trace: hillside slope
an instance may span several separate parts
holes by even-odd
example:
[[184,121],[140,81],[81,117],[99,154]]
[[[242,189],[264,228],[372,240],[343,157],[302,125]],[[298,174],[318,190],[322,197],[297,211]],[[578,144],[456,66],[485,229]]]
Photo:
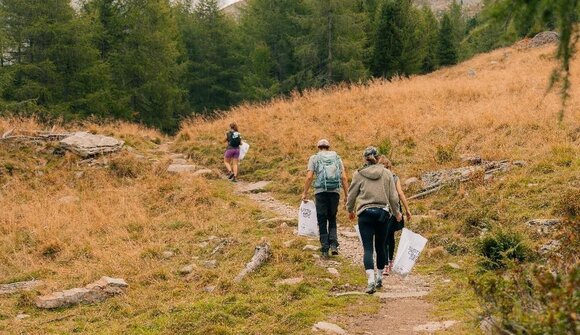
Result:
[[[241,178],[248,180],[273,180],[272,190],[278,198],[295,205],[299,200],[308,157],[316,151],[315,144],[319,138],[328,138],[334,150],[339,151],[350,173],[362,165],[361,152],[367,145],[376,145],[395,162],[395,170],[402,178],[421,177],[425,172],[460,167],[462,155],[478,155],[488,160],[524,160],[525,166],[484,179],[483,174],[467,183],[454,183],[425,198],[411,201],[412,212],[420,215],[409,224],[410,228],[429,238],[428,250],[419,262],[418,272],[437,278],[430,300],[436,304],[435,315],[443,320],[452,318],[463,322],[452,332],[472,334],[478,326],[475,316],[479,311],[470,280],[485,278],[512,278],[510,272],[501,275],[506,263],[501,257],[513,257],[524,266],[548,265],[564,274],[570,269],[578,269],[578,257],[572,253],[578,249],[578,223],[580,184],[580,60],[574,60],[571,96],[562,123],[557,122],[561,104],[557,90],[547,93],[550,74],[555,65],[553,45],[534,49],[506,48],[482,55],[457,66],[423,76],[386,82],[379,81],[364,85],[309,92],[257,106],[241,106],[215,120],[193,120],[184,124],[173,147],[206,164],[221,168],[223,147],[222,139],[229,123],[237,122],[243,137],[251,144],[250,152],[241,165]],[[561,296],[547,309],[526,309],[525,300],[504,301],[511,314],[504,316],[511,324],[533,312],[538,323],[555,324],[546,329],[556,329],[558,317],[550,314],[552,310],[562,316],[578,307],[574,303],[559,305]],[[561,220],[554,230],[540,233],[524,223],[536,218],[550,218]],[[488,256],[482,245],[496,242],[511,253]],[[498,277],[482,276],[486,261],[500,262]],[[341,211],[340,225],[349,225],[345,213]],[[505,290],[508,297],[525,293]],[[526,273],[516,266],[513,274]],[[493,310],[486,307],[485,311],[499,317]],[[406,191],[412,195],[418,188],[411,188]],[[569,288],[576,285],[572,276]],[[518,250],[515,257],[509,250]]]

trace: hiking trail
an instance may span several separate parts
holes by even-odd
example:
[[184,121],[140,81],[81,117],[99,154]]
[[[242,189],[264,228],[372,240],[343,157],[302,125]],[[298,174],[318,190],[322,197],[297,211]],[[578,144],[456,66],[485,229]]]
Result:
[[[319,320],[321,325],[315,333],[376,335],[389,334],[428,334],[447,329],[457,323],[453,321],[434,322],[430,318],[431,304],[425,300],[425,296],[429,294],[431,284],[428,277],[412,274],[404,279],[397,275],[392,274],[384,277],[383,288],[377,291],[374,296],[380,298],[380,307],[377,313],[352,316],[344,316],[328,315],[325,320]],[[279,216],[273,220],[287,221],[296,220],[298,208],[281,202],[266,190],[271,181],[261,181],[253,183],[243,181],[239,181],[233,185],[233,191],[252,200],[262,208]],[[357,234],[353,227],[354,223],[349,222],[342,224],[338,223],[339,245],[340,256],[324,260],[316,257],[315,262],[319,265],[331,269],[346,261],[361,267],[361,276],[364,276],[362,265],[363,250]],[[175,160],[183,155],[169,152],[169,143],[164,143],[155,150],[161,155]],[[359,287],[353,285],[351,291],[336,293],[337,299],[345,295],[365,295],[363,286]],[[318,241],[311,239],[311,244],[318,245]]]

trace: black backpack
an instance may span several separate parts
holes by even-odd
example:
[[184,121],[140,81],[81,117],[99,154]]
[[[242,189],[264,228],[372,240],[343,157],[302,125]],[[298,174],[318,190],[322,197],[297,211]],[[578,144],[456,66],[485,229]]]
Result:
[[229,146],[233,147],[234,148],[238,148],[241,144],[241,135],[239,132],[235,131],[230,131],[229,136]]

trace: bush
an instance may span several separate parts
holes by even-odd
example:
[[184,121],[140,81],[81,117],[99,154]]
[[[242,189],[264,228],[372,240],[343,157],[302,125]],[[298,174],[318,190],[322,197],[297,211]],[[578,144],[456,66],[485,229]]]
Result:
[[576,188],[571,188],[564,191],[558,200],[556,204],[556,208],[558,212],[571,218],[577,218],[580,214],[580,189]]
[[453,145],[444,146],[439,144],[436,148],[435,159],[437,163],[441,164],[449,162],[453,160],[455,155],[455,146]]
[[525,262],[531,257],[531,250],[524,244],[522,236],[520,234],[513,232],[506,232],[500,231],[485,237],[478,243],[478,250],[482,258],[479,265],[485,269],[489,270],[506,269],[511,262]]
[[392,152],[393,146],[392,142],[389,138],[385,138],[379,143],[378,148],[377,148],[380,154],[385,156],[390,157]]
[[486,313],[491,314],[496,321],[495,325],[502,334],[554,334],[577,334],[577,314],[580,309],[580,295],[577,290],[580,285],[580,267],[576,266],[569,271],[552,269],[545,267],[536,267],[532,269],[518,269],[514,273],[498,275],[494,273],[488,272],[470,280],[471,284],[479,298]]
[[142,174],[145,170],[145,164],[134,157],[127,153],[123,154],[111,160],[109,167],[112,173],[119,178],[136,178]]

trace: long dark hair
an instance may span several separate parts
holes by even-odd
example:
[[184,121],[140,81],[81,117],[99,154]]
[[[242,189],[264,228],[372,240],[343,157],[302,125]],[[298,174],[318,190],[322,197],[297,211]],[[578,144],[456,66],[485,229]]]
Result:
[[231,129],[237,132],[239,131],[238,128],[237,124],[235,122],[231,122],[233,123],[230,123],[230,129]]

